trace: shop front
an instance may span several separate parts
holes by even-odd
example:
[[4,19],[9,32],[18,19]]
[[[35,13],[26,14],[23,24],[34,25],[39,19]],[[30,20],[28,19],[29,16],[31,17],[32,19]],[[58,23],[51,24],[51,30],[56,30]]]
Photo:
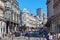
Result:
[[59,19],[54,21],[53,21],[51,25],[52,25],[50,29],[52,33],[60,33],[60,20]]
[[18,26],[16,25],[18,24],[8,21],[6,23],[6,33],[9,34],[7,33],[12,33],[16,31],[16,29],[14,29]]

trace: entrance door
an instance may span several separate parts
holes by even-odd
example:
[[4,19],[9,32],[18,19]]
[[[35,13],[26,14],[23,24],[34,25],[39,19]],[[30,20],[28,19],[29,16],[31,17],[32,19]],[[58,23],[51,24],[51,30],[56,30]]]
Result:
[[9,23],[7,20],[6,27],[6,33],[8,33],[8,29]]
[[60,33],[60,25],[58,25],[57,28],[58,33]]

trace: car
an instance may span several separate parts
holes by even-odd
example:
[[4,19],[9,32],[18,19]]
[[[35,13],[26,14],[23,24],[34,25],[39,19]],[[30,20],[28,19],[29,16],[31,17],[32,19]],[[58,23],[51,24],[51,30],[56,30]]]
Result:
[[19,37],[20,36],[20,32],[15,32],[14,35],[15,33],[15,37]]
[[37,31],[28,31],[30,32],[26,32],[25,36],[32,37],[39,37],[39,32]]

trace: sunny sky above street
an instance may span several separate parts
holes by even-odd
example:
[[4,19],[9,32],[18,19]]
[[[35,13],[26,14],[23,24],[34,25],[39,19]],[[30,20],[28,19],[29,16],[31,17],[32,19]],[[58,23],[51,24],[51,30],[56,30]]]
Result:
[[31,13],[34,13],[32,14],[36,15],[36,9],[39,8],[43,8],[44,12],[47,13],[47,11],[46,0],[17,0],[18,4],[19,2],[19,7],[21,10],[25,8]]

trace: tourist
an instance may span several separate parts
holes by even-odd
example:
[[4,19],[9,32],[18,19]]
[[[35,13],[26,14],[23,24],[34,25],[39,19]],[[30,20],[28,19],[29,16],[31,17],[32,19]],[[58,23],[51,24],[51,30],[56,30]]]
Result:
[[52,33],[47,34],[49,35],[49,40],[53,40],[53,36]]

